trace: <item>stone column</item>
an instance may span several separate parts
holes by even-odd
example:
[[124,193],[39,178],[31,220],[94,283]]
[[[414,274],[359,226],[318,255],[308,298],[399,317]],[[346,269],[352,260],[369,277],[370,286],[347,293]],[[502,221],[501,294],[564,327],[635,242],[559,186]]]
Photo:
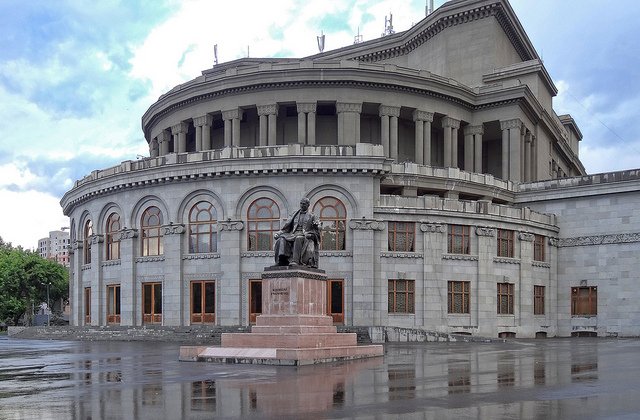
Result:
[[69,289],[70,291],[70,326],[81,326],[84,324],[83,319],[84,314],[83,311],[84,291],[82,271],[82,258],[83,248],[82,241],[74,240],[69,247],[70,271],[71,272]]
[[260,140],[259,142],[260,146],[276,146],[277,123],[278,105],[276,104],[272,104],[270,105],[262,105],[257,107],[258,114],[260,117]]
[[500,121],[502,133],[502,176],[503,180],[509,180],[515,182],[520,182],[520,151],[521,131],[522,123],[520,119],[511,119],[513,120]]
[[238,147],[240,144],[240,121],[242,117],[242,111],[239,107],[234,109],[221,112],[224,122],[224,137],[225,147],[233,146]]
[[[448,316],[447,296],[448,278],[444,275],[442,259],[443,248],[446,251],[446,225],[439,223],[435,223],[423,221],[418,225],[422,234],[423,251],[423,289],[422,293],[425,299],[429,299],[429,304],[424,305],[422,325],[425,321],[430,322],[434,320],[446,320]],[[418,232],[416,232],[416,240],[418,240]]]
[[298,143],[303,144],[315,144],[315,119],[316,103],[297,103],[298,121]]
[[464,170],[471,172],[473,171],[474,153],[473,143],[474,139],[474,133],[473,135],[468,128],[473,126],[465,126],[463,130],[464,140]]
[[216,315],[219,325],[241,325],[242,321],[242,274],[239,268],[241,248],[245,242],[243,232],[244,225],[241,220],[227,220],[218,222],[218,249],[220,253],[220,269],[221,273],[220,284],[218,288],[220,293],[219,306],[216,310]]
[[381,143],[383,147],[384,155],[388,157],[390,153],[389,148],[389,115],[380,115],[381,121]]
[[194,118],[194,125],[196,128],[196,151],[202,151],[211,149],[210,136],[210,128],[212,124],[213,120],[212,115],[206,114],[200,117]]
[[433,113],[416,109],[413,113],[413,119],[415,123],[415,159],[418,164],[430,165],[431,161],[431,123],[433,120]]
[[[492,227],[476,226],[476,232],[478,248],[478,257],[477,280],[475,283],[471,282],[471,294],[470,298],[471,302],[472,323],[478,326],[478,332],[481,336],[492,332],[496,317],[496,276],[494,275],[493,258],[496,254],[496,229]],[[482,206],[492,206],[490,201],[479,200],[478,203]]]
[[120,275],[121,297],[121,326],[135,326],[137,311],[141,311],[141,308],[137,308],[136,303],[136,297],[140,291],[136,284],[136,267],[135,258],[136,246],[138,235],[138,229],[127,229],[126,227],[119,231],[118,237],[120,241]]
[[457,135],[460,125],[460,121],[449,117],[444,117],[442,120],[442,126],[444,130],[444,167],[457,167]]
[[469,125],[464,127],[465,144],[464,157],[464,168],[466,171],[482,173],[482,145],[483,125]]
[[379,114],[381,118],[381,139],[386,155],[392,159],[397,160],[398,154],[398,118],[400,115],[400,107],[380,105],[379,110]]
[[475,147],[475,153],[474,172],[483,173],[482,161],[483,151],[483,138],[484,130],[483,125],[477,125],[477,130],[474,135]]
[[103,290],[102,271],[101,265],[103,258],[103,248],[101,245],[104,241],[104,235],[98,234],[94,234],[89,237],[91,244],[91,325],[94,326],[106,325],[106,307],[105,294],[106,290]]
[[360,115],[362,108],[362,103],[341,103],[336,103],[336,108],[338,115],[338,145],[347,145],[354,146],[360,142]]
[[[385,307],[387,290],[386,279],[380,278],[379,261],[375,246],[353,246],[353,290],[358,292],[352,294],[353,325],[384,325],[382,318],[386,312]],[[354,244],[375,244],[376,231],[385,231],[385,222],[369,219],[351,219],[349,223]]]
[[312,145],[316,145],[316,104],[314,104],[313,111],[309,111],[307,114],[307,144]]
[[167,326],[181,326],[183,317],[183,295],[188,288],[183,285],[182,266],[182,235],[185,231],[185,225],[170,223],[170,224],[162,226],[161,230],[163,238],[164,267],[162,271],[164,276],[162,287],[163,308],[162,309],[162,325]]
[[538,180],[538,161],[537,146],[537,142],[536,137],[532,134],[530,148],[531,146],[531,171],[530,169],[531,181],[533,182]]
[[171,127],[172,134],[174,137],[174,152],[181,153],[186,153],[186,136],[188,129],[189,124],[185,122],[181,122]]
[[159,156],[159,146],[157,138],[153,138],[149,144],[150,156],[151,158],[155,158]]
[[159,154],[163,156],[169,154],[169,143],[172,139],[172,137],[168,130],[164,130],[158,135],[158,139],[160,148]]
[[[534,312],[534,303],[532,298],[534,295],[534,282],[532,276],[532,264],[534,252],[534,234],[527,232],[518,232],[518,240],[514,246],[519,243],[520,247],[519,254],[520,261],[519,268],[519,278],[517,282],[518,286],[516,287],[514,299],[514,313],[516,321],[516,325],[525,326],[523,323],[530,327],[534,326],[534,318],[532,315]],[[523,318],[522,314],[527,314]]]
[[525,134],[524,149],[524,182],[532,182],[531,175],[531,169],[532,165],[531,158],[531,151],[532,135],[530,131]]

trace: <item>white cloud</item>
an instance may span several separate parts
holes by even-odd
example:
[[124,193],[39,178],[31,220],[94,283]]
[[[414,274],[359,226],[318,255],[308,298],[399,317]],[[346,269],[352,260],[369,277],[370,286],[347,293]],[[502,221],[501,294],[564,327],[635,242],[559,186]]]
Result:
[[62,210],[57,199],[46,194],[32,191],[24,193],[17,193],[4,190],[0,190],[0,200],[3,204],[0,208],[0,219],[3,223],[0,227],[0,236],[6,242],[10,242],[15,246],[19,245],[30,249],[37,248],[38,240],[47,236],[49,231],[56,230],[68,225],[69,219],[62,214]]

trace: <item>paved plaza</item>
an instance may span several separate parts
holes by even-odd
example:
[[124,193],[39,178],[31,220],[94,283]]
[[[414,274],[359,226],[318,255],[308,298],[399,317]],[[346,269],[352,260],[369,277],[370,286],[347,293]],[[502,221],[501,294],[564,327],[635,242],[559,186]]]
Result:
[[23,340],[1,337],[0,342],[0,419],[231,419],[235,418],[360,419],[640,419],[640,340],[582,338],[535,340],[515,340],[504,343],[422,343],[386,344],[384,357],[355,362],[299,367],[282,367],[178,362],[179,344],[138,342],[84,342]]

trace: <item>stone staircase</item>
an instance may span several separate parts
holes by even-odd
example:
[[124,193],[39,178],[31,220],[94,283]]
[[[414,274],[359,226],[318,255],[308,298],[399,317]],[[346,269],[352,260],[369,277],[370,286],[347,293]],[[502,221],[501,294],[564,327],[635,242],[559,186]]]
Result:
[[[221,333],[251,333],[251,326],[191,326],[179,327],[157,326],[142,326],[134,327],[110,325],[108,326],[93,326],[73,327],[69,326],[13,327],[8,327],[9,338],[52,340],[86,340],[95,341],[106,340],[129,341],[162,341],[196,345],[219,346],[221,342]],[[353,326],[337,325],[337,332],[342,333],[355,333],[357,337],[357,345],[381,344],[387,342],[504,342],[504,339],[478,337],[466,335],[441,333],[417,328]]]

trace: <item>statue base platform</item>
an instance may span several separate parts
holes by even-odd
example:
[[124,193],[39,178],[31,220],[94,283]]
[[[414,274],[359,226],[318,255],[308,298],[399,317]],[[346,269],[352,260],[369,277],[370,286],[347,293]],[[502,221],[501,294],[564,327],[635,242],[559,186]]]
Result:
[[296,267],[267,267],[262,275],[263,299],[263,313],[257,317],[251,333],[222,334],[220,347],[184,346],[180,348],[180,361],[203,361],[223,363],[241,363],[295,366],[383,356],[383,346],[379,345],[358,346],[356,333],[338,333],[331,316],[326,315],[326,295],[327,291],[326,276],[323,270]]

